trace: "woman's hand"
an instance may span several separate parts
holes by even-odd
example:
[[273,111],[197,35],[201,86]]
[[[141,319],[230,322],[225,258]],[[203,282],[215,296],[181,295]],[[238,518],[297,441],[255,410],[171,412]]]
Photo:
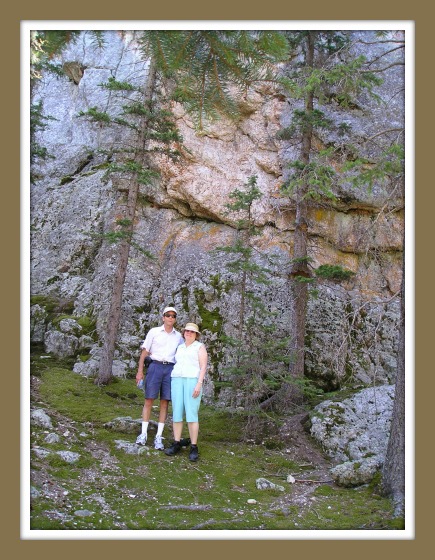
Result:
[[198,382],[195,387],[192,396],[194,397],[192,398],[197,398],[200,394],[202,386],[202,383],[200,382]]

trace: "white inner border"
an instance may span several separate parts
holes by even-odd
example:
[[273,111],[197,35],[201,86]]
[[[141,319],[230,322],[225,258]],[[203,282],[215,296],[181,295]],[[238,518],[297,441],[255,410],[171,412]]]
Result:
[[[20,496],[21,512],[21,540],[127,540],[348,540],[407,540],[415,538],[415,359],[415,254],[415,77],[415,22],[410,20],[197,20],[110,20],[106,21],[82,20],[22,20],[21,25],[21,168],[20,183],[21,205],[21,236],[20,240],[21,260],[20,286],[21,294],[20,321],[21,369],[20,373],[21,385],[20,403],[21,409],[20,456],[21,492]],[[30,54],[29,34],[33,30],[67,30],[132,30],[153,29],[158,30],[187,29],[250,29],[393,30],[405,30],[405,149],[406,157],[405,180],[405,197],[406,202],[405,223],[406,344],[405,415],[406,466],[405,481],[405,529],[392,531],[371,530],[365,531],[320,530],[312,531],[285,530],[247,531],[206,530],[202,531],[142,530],[111,531],[103,530],[30,530],[30,318],[30,247],[29,243],[30,223],[30,126],[30,78],[29,74]]]

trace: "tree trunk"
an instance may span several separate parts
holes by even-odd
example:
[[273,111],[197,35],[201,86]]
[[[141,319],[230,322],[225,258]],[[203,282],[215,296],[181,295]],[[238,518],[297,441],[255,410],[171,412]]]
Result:
[[399,345],[398,350],[395,395],[390,435],[384,464],[382,474],[382,486],[384,494],[392,497],[395,507],[395,516],[400,517],[404,515],[405,499],[405,264],[404,253],[403,255],[401,297],[401,316],[399,334]]
[[[304,279],[310,276],[307,259],[308,255],[308,206],[306,198],[308,190],[308,183],[303,183],[296,192],[296,213],[293,256],[294,260],[290,274],[291,291],[293,300],[293,317],[290,346],[291,360],[289,367],[289,371],[292,377],[296,379],[304,377],[305,352],[306,318],[308,295],[308,286]],[[303,398],[300,388],[290,383],[284,383],[278,391],[259,406],[263,409],[268,409],[278,401],[280,410],[291,409],[300,404]],[[303,131],[300,159],[305,165],[309,165],[312,146],[313,128],[310,122],[310,116],[314,107],[314,95],[309,91],[305,100],[306,124]],[[314,45],[316,32],[309,31],[307,37],[307,45],[306,64],[309,69],[313,68],[314,58]]]
[[[118,260],[115,272],[107,321],[107,325],[102,350],[99,367],[99,373],[95,383],[99,385],[107,384],[110,380],[112,376],[112,372],[113,360],[121,315],[123,291],[127,270],[131,241],[131,237],[133,233],[137,201],[139,189],[139,184],[136,177],[133,177],[129,187],[127,201],[122,213],[124,218],[129,221],[129,225],[122,230],[130,235],[119,242]],[[144,103],[151,101],[155,85],[156,77],[156,72],[155,65],[151,60],[146,88],[144,94]],[[138,142],[138,156],[142,163],[146,157],[144,132],[147,126],[147,122],[145,118],[142,124],[142,130]]]
[[[291,272],[293,303],[293,326],[292,341],[290,349],[293,355],[290,365],[290,372],[294,377],[299,378],[304,377],[305,338],[306,330],[306,311],[308,296],[308,286],[304,279],[309,277],[309,273],[307,260],[308,254],[307,246],[308,238],[308,207],[306,197],[308,190],[308,185],[304,182],[296,194],[296,217],[294,239],[294,261]],[[310,123],[310,116],[313,110],[314,104],[313,94],[309,92],[306,99],[305,108],[307,119],[302,138],[301,160],[304,165],[309,165],[312,146],[313,127]],[[313,68],[315,32],[309,31],[307,39],[307,49],[306,64],[309,69]]]

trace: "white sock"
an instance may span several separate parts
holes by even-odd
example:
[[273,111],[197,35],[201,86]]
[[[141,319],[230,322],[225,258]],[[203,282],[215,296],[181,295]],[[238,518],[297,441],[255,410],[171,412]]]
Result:
[[159,422],[158,425],[157,436],[161,436],[162,435],[165,424]]
[[142,421],[142,434],[146,434],[147,432],[149,422],[146,422]]

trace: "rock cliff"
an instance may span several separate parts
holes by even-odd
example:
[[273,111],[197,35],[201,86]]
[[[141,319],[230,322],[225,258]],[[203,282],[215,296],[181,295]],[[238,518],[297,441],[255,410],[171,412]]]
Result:
[[[227,267],[228,257],[213,252],[214,248],[232,243],[237,235],[234,218],[226,212],[230,192],[245,185],[247,178],[255,175],[263,197],[254,203],[253,216],[260,233],[256,238],[257,262],[264,265],[273,254],[273,284],[257,288],[278,326],[278,336],[286,337],[292,319],[288,275],[293,248],[294,210],[289,200],[280,195],[279,188],[285,179],[285,163],[295,157],[295,148],[277,140],[277,131],[288,123],[295,108],[276,88],[262,86],[249,92],[243,110],[243,118],[237,124],[219,120],[200,135],[181,105],[171,105],[184,143],[183,158],[178,164],[156,155],[153,163],[160,175],[141,190],[124,291],[121,323],[114,365],[114,375],[123,375],[136,368],[140,343],[149,328],[159,323],[163,307],[171,302],[179,309],[178,326],[190,320],[200,324],[211,355],[210,380],[225,380],[224,367],[232,358],[220,335],[238,332],[238,296]],[[97,372],[100,346],[105,326],[117,246],[103,239],[116,223],[118,206],[124,195],[125,183],[106,174],[107,161],[118,147],[129,144],[131,132],[123,126],[107,128],[77,116],[92,107],[117,114],[127,99],[134,99],[135,92],[120,97],[100,86],[111,77],[144,87],[148,70],[132,33],[107,32],[103,50],[96,47],[87,31],[61,55],[65,75],[60,78],[45,74],[34,90],[33,102],[43,101],[44,113],[53,117],[38,134],[38,141],[54,157],[34,166],[37,180],[30,190],[31,214],[31,243],[32,341],[44,343],[47,352],[77,356],[75,370],[87,376]],[[307,333],[307,374],[326,389],[337,388],[346,378],[361,383],[391,383],[394,379],[398,312],[397,293],[400,287],[403,227],[403,201],[397,193],[385,193],[375,185],[371,192],[349,186],[338,191],[335,201],[328,206],[319,204],[310,210],[310,254],[314,268],[324,264],[338,264],[356,274],[347,282],[320,281],[309,301]],[[403,125],[403,96],[397,95],[379,107],[364,99],[361,106],[345,114],[353,129],[349,145],[386,127],[393,128]],[[391,70],[379,94],[386,96],[404,76]],[[332,120],[342,118],[341,108],[332,104],[325,109]],[[317,141],[326,146],[334,142],[334,136],[326,134]],[[211,381],[206,388],[209,398],[217,394]],[[69,317],[67,322],[52,319],[62,313]],[[155,259],[148,259],[140,249],[150,252]]]

